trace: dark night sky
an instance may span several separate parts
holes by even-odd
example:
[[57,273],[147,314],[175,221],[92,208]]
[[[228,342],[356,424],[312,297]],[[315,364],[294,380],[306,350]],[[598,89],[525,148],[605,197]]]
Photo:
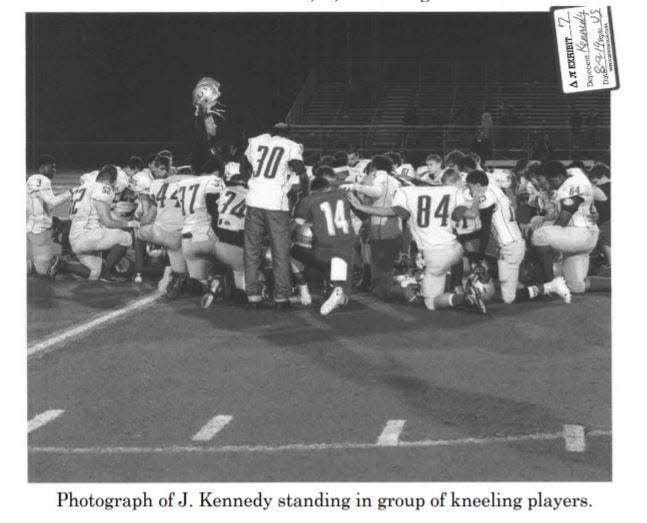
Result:
[[[196,80],[208,73],[223,83],[223,101],[228,107],[228,119],[254,132],[285,116],[309,67],[325,58],[342,59],[347,56],[397,56],[482,60],[501,60],[510,64],[546,62],[548,68],[553,61],[552,36],[549,13],[499,14],[441,14],[437,13],[387,14],[126,14],[27,14],[28,141],[185,139],[191,128],[191,90]],[[377,28],[378,39],[371,37],[371,27]]]

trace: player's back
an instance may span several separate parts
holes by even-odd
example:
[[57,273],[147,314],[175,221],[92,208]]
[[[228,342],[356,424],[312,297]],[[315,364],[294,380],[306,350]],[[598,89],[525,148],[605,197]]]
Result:
[[94,200],[104,202],[110,205],[114,198],[114,192],[110,186],[96,181],[89,181],[73,190],[70,208],[70,218],[71,222],[70,235],[71,238],[78,236],[79,234],[101,228],[98,214],[94,205]]
[[42,174],[32,174],[27,180],[26,186],[27,204],[27,230],[30,232],[39,233],[51,226],[52,221],[53,210],[37,196],[40,191],[51,191],[51,180]]
[[352,211],[345,192],[338,189],[329,189],[331,190],[316,191],[312,193],[301,202],[298,216],[312,224],[315,247],[324,248],[334,247],[336,243],[354,242],[356,238],[356,233],[352,223]]
[[154,201],[157,208],[155,222],[164,229],[170,231],[176,231],[182,229],[184,222],[181,207],[181,203],[178,197],[178,185],[180,181],[189,178],[188,176],[179,175],[166,178],[155,179],[150,183],[149,194]]
[[217,176],[213,175],[194,176],[183,180],[178,183],[178,196],[183,217],[183,225],[182,232],[191,234],[195,241],[203,241],[208,239],[209,229],[211,229],[211,217],[207,209],[206,194],[222,194],[225,189],[224,182]]
[[411,230],[413,237],[420,249],[425,250],[455,242],[456,238],[452,216],[454,210],[459,204],[460,188],[453,186],[410,186],[400,188],[395,194],[393,200],[393,206],[405,209],[409,214],[408,224]]
[[221,241],[231,244],[243,247],[244,243],[244,235],[246,204],[245,204],[248,191],[246,187],[239,185],[233,185],[225,188],[224,192],[219,199],[218,208],[218,218],[216,234]]
[[245,153],[253,169],[252,175],[249,181],[249,189],[247,205],[270,210],[288,210],[288,202],[287,193],[289,189],[289,180],[290,170],[287,163],[293,159],[301,159],[301,146],[288,138],[264,134],[250,139],[248,147]]

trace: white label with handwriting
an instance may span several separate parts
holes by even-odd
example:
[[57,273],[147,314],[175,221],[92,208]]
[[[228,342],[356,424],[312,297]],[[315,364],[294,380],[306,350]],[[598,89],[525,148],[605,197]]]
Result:
[[619,86],[614,44],[609,7],[574,7],[572,8],[558,8],[553,10],[557,48],[561,75],[562,86],[564,93],[572,93],[597,90],[615,89]]

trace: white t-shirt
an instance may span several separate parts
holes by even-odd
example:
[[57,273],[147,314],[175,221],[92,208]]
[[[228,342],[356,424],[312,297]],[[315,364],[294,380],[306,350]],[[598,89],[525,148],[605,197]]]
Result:
[[247,206],[263,209],[289,211],[287,194],[290,188],[290,171],[288,167],[288,161],[295,159],[302,160],[302,148],[298,143],[283,137],[264,134],[250,139],[248,147],[245,154],[253,169],[252,175],[248,183],[249,187],[247,198]]
[[[371,206],[385,208],[393,206],[393,196],[400,187],[399,181],[385,171],[375,171],[365,177],[361,185],[370,187],[380,194],[377,196],[366,195],[366,199]],[[402,230],[401,222],[398,217],[393,217],[371,216],[369,235],[371,239],[387,239],[394,238],[400,235]]]
[[178,197],[182,214],[184,219],[182,233],[191,233],[194,241],[206,241],[209,237],[209,232],[211,229],[211,216],[208,212],[206,204],[206,194],[216,194],[223,195],[225,188],[223,180],[215,175],[209,175],[207,176],[197,176],[188,178],[178,183]]
[[555,203],[561,207],[566,201],[576,196],[583,198],[584,200],[572,216],[569,222],[569,226],[597,228],[597,224],[593,220],[592,214],[593,214],[592,208],[594,204],[594,197],[593,188],[587,176],[579,169],[569,169],[569,176],[559,188],[556,192],[554,199]]
[[70,229],[70,238],[74,238],[86,232],[103,228],[99,220],[99,217],[95,207],[95,201],[107,203],[109,205],[114,201],[114,191],[109,185],[99,182],[90,181],[74,189],[70,209],[71,228]]
[[451,218],[455,208],[459,205],[460,189],[454,186],[408,186],[397,190],[393,198],[393,207],[399,207],[409,212],[408,224],[414,239],[420,250],[429,250],[439,246],[444,246],[456,242],[456,236],[454,232],[454,224]]

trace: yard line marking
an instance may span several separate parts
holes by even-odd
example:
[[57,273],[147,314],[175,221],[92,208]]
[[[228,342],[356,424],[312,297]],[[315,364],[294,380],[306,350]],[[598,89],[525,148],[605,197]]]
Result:
[[350,299],[354,300],[375,311],[388,315],[393,316],[405,322],[417,322],[418,320],[414,315],[404,312],[389,304],[372,297],[353,294]]
[[58,409],[52,409],[41,413],[35,416],[30,420],[28,422],[28,434],[35,430],[41,427],[60,416],[60,415],[64,413],[64,410]]
[[69,329],[65,330],[46,339],[28,346],[27,353],[28,357],[33,356],[53,347],[74,338],[81,336],[89,331],[137,310],[145,308],[155,303],[164,294],[160,292],[156,292],[153,294],[135,301],[121,308],[100,316]]
[[397,446],[399,443],[399,438],[402,431],[404,427],[406,420],[389,420],[386,425],[382,432],[378,438],[376,444],[379,446]]
[[192,437],[192,441],[209,441],[229,423],[230,423],[233,417],[229,415],[217,415],[201,428],[201,430]]
[[[110,447],[70,447],[48,446],[32,446],[28,448],[28,453],[39,454],[169,454],[198,453],[208,454],[257,452],[266,453],[292,451],[315,451],[369,449],[384,449],[385,447],[376,443],[348,442],[350,443],[319,443],[307,444],[299,443],[274,446],[256,445],[238,446],[234,445],[224,446],[169,446],[147,447],[124,446]],[[507,436],[500,436],[477,438],[464,438],[445,440],[427,440],[400,442],[396,448],[452,447],[463,446],[514,443],[529,441],[546,441],[563,439],[563,432],[556,433],[541,433]],[[588,437],[607,437],[612,435],[611,431],[593,430],[588,433]]]
[[564,433],[565,447],[568,452],[584,452],[586,447],[585,431],[583,426],[579,425],[572,425],[566,424],[564,427],[563,435]]

